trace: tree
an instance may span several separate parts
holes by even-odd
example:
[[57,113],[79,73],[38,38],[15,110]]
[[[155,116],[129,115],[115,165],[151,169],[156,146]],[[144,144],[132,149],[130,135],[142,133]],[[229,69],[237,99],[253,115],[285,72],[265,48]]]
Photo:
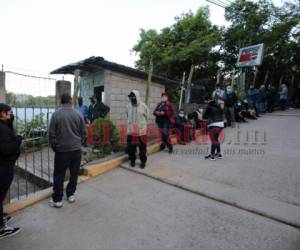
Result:
[[[141,30],[140,39],[137,44],[133,47],[133,51],[139,54],[139,59],[136,63],[136,67],[142,70],[148,70],[150,59],[153,59],[153,73],[173,79],[180,80],[182,76],[183,72],[190,72],[191,79],[196,82],[202,82],[203,79],[207,79],[207,84],[217,71],[213,72],[206,68],[213,66],[217,69],[216,62],[218,60],[217,55],[213,50],[218,44],[220,37],[220,29],[216,26],[212,25],[209,19],[209,12],[208,8],[200,8],[195,14],[191,12],[185,13],[180,16],[175,18],[175,23],[169,27],[162,29],[160,33],[154,30]],[[194,75],[191,74],[194,71]]]

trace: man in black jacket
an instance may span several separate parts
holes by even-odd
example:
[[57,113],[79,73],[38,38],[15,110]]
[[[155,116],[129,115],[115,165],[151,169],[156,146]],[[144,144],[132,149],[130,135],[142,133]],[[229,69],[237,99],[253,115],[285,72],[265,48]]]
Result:
[[8,226],[7,223],[8,217],[4,218],[3,211],[3,203],[6,195],[13,180],[15,163],[20,154],[20,148],[22,140],[22,137],[15,134],[13,127],[13,121],[14,117],[10,106],[0,103],[0,203],[0,239],[14,235],[18,233],[22,229]]
[[98,118],[105,118],[108,113],[109,113],[110,109],[109,107],[99,100],[98,100],[96,96],[91,96],[90,99],[91,103],[88,109],[88,118],[91,123]]

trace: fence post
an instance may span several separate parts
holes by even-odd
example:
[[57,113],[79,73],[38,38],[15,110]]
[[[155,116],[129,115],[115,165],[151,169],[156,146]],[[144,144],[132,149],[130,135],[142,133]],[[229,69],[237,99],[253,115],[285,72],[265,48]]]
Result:
[[6,93],[5,78],[5,73],[4,71],[0,71],[0,101],[1,103],[5,103],[6,101]]
[[71,95],[71,83],[70,81],[60,80],[58,81],[56,81],[56,106],[60,106],[61,102],[61,97],[63,94],[67,94]]

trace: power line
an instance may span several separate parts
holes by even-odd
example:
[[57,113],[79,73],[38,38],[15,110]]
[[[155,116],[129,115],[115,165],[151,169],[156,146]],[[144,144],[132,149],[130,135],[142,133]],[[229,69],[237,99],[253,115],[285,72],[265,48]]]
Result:
[[227,5],[223,3],[218,0],[205,0],[208,2],[218,6],[225,9],[227,6]]

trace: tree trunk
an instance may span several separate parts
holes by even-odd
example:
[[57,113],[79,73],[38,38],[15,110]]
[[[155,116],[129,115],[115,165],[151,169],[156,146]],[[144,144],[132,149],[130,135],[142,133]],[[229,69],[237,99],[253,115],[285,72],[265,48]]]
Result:
[[267,70],[265,76],[264,81],[264,85],[266,85],[269,77],[269,70]]
[[149,64],[148,79],[146,88],[146,92],[145,101],[146,105],[148,105],[150,93],[152,80],[153,68],[153,58],[151,57]]
[[194,71],[194,64],[192,64],[190,70],[189,76],[188,78],[186,91],[185,100],[185,104],[188,104],[190,99],[190,95],[191,87],[192,79]]

